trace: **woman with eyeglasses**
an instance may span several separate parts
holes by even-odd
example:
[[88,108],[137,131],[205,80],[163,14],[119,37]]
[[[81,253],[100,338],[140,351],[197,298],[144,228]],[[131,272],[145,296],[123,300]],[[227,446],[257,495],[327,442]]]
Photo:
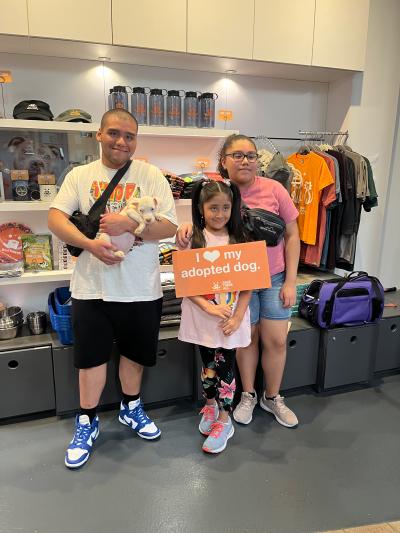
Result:
[[[300,248],[300,244],[297,221],[298,212],[285,188],[275,180],[258,176],[257,149],[252,139],[244,135],[230,135],[225,141],[220,150],[217,170],[224,178],[229,179],[239,187],[243,202],[251,208],[262,208],[280,215],[286,222],[285,238],[275,247],[269,247],[267,250],[272,287],[253,291],[250,303],[251,333],[251,344],[245,348],[239,348],[236,355],[243,389],[240,401],[233,413],[235,421],[246,425],[252,421],[254,408],[257,403],[257,395],[254,387],[256,372],[260,355],[259,346],[261,341],[261,360],[264,376],[265,388],[260,399],[260,407],[275,416],[276,420],[285,427],[294,427],[298,425],[298,418],[285,404],[284,399],[279,393],[286,360],[286,344],[291,307],[296,302],[296,279]],[[179,246],[186,247],[191,237],[192,231],[192,224],[184,224],[179,227],[176,238]]]

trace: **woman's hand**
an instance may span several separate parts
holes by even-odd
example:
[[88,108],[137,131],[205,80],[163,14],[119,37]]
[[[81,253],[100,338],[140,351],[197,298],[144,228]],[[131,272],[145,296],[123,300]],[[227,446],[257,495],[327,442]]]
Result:
[[285,281],[282,286],[280,292],[279,296],[282,302],[283,307],[286,308],[292,307],[296,302],[296,286],[294,283],[290,283]]
[[235,315],[233,315],[228,319],[223,322],[221,326],[223,331],[224,335],[229,336],[233,334],[239,327],[242,321],[239,316]]
[[176,243],[178,247],[178,248],[182,250],[187,248],[189,246],[192,235],[192,229],[193,227],[192,223],[182,223],[178,228],[175,238]]

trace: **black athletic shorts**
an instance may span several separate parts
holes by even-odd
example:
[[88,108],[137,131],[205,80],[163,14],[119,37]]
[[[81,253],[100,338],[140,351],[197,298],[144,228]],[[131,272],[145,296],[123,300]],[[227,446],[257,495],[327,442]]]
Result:
[[162,304],[162,298],[154,301],[136,302],[107,302],[98,299],[92,300],[86,300],[72,299],[72,321],[74,336],[74,364],[76,368],[81,369],[96,367],[109,361],[113,348],[113,341],[115,340],[119,354],[143,366],[154,366],[156,361]]

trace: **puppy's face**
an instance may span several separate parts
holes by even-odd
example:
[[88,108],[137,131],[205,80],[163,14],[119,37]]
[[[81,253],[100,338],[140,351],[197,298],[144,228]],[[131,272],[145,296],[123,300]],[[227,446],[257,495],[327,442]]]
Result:
[[149,196],[145,196],[140,198],[135,199],[130,203],[140,214],[146,223],[152,223],[155,219],[155,214],[157,210],[158,204],[158,199],[154,197]]
[[21,137],[14,137],[8,144],[8,151],[14,154],[14,161],[13,165],[16,170],[28,170],[30,181],[37,181],[38,174],[44,174],[53,173],[55,166],[55,162],[62,157],[61,156],[59,148],[53,145],[49,145],[41,143],[36,143],[32,140]]

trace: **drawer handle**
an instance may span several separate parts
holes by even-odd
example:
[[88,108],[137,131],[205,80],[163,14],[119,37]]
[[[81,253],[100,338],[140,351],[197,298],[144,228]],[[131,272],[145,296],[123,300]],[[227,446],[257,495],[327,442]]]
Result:
[[161,358],[166,356],[167,354],[167,350],[165,349],[160,349],[158,353],[158,357],[160,357]]
[[291,348],[295,347],[297,343],[296,340],[290,340],[289,343],[289,347]]
[[351,343],[353,344],[357,342],[357,336],[351,336],[350,340],[350,344]]
[[14,360],[11,360],[10,362],[9,360],[8,367],[13,370],[14,369],[16,369],[19,365],[18,361]]

